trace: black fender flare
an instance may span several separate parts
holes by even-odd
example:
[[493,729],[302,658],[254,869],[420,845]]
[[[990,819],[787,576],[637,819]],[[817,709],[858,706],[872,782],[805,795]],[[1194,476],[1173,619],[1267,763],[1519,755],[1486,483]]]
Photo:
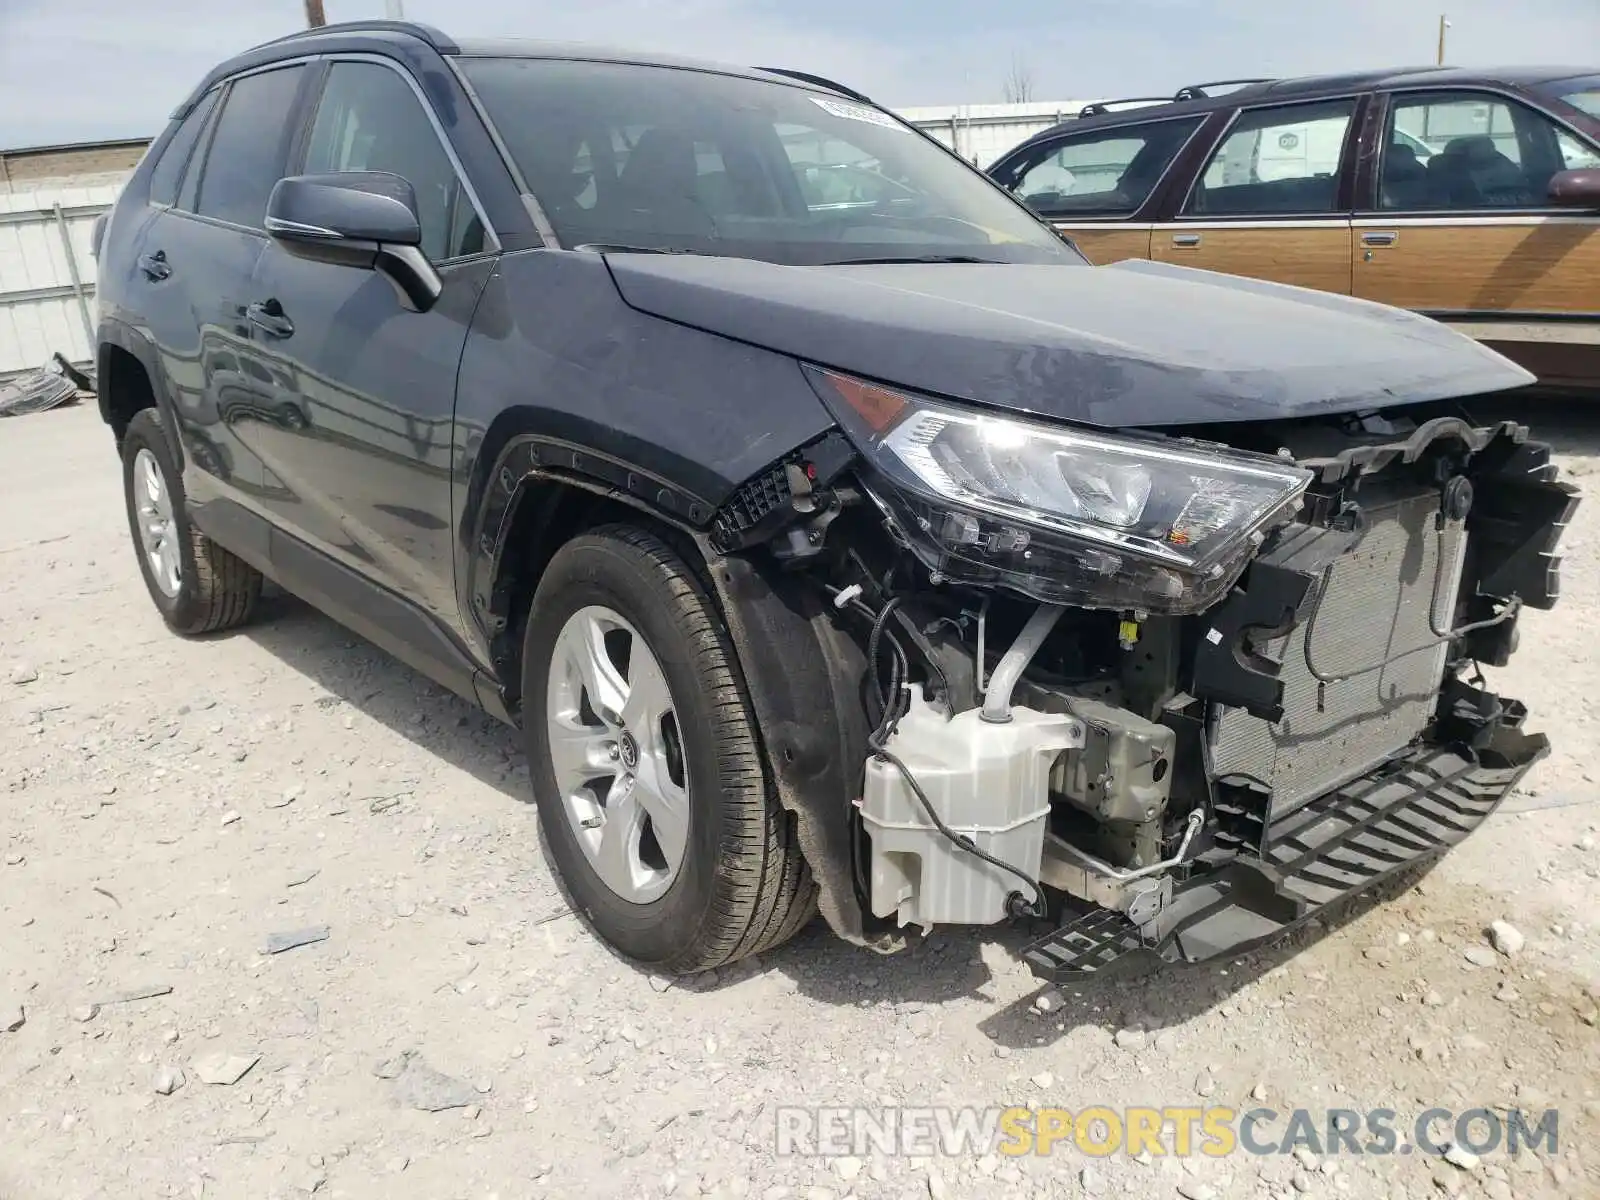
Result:
[[560,483],[630,504],[677,528],[692,533],[709,525],[715,506],[683,488],[624,461],[560,439],[525,433],[506,441],[487,470],[474,471],[462,511],[465,559],[458,585],[458,600],[487,644],[506,627],[506,597],[496,592],[511,545],[514,520],[530,489],[542,483]]
[[154,401],[163,418],[163,423],[176,466],[181,471],[185,468],[186,458],[180,434],[179,415],[172,398],[156,347],[143,335],[120,321],[103,320],[98,327],[96,353],[97,401],[101,417],[108,427],[115,429],[112,408],[113,374],[109,368],[107,350],[112,347],[122,350],[138,361],[147,378]]

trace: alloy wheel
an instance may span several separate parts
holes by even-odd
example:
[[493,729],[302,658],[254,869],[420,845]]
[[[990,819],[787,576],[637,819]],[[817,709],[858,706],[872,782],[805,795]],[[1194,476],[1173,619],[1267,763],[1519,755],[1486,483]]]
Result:
[[171,495],[158,460],[149,449],[140,448],[135,458],[132,485],[142,547],[153,579],[162,593],[169,598],[177,596],[181,586],[181,560]]
[[579,845],[599,879],[620,898],[640,905],[658,899],[676,879],[687,849],[690,819],[689,784],[674,700],[658,659],[638,631],[620,614],[605,606],[586,606],[571,615],[556,638],[547,687],[547,721],[553,772],[564,810]]

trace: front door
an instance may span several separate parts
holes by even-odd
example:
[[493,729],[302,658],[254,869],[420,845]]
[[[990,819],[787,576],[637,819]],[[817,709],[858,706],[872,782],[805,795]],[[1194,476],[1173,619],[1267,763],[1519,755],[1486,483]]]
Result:
[[1348,179],[1359,98],[1243,109],[1224,134],[1180,207],[1177,219],[1157,225],[1152,232],[1151,257],[1159,261],[1347,294],[1351,291],[1350,207]]
[[1196,115],[1076,134],[1039,144],[995,171],[995,178],[1066,236],[1096,265],[1150,256],[1150,224],[1138,218],[1155,188],[1203,119]]
[[1548,203],[1548,180],[1559,171],[1600,164],[1600,150],[1584,136],[1534,108],[1497,94],[1454,91],[1417,91],[1390,96],[1375,191],[1355,217],[1355,295],[1431,314],[1506,351],[1552,383],[1600,377],[1600,212],[1575,212]]
[[387,171],[405,178],[416,191],[424,250],[445,284],[438,302],[425,314],[408,310],[387,278],[371,270],[304,261],[270,243],[256,266],[248,314],[260,359],[296,405],[283,407],[283,419],[256,426],[275,523],[292,537],[454,627],[457,622],[450,516],[453,418],[457,370],[474,309],[495,262],[485,226],[420,95],[398,65],[366,58],[332,61],[307,142],[303,172]]

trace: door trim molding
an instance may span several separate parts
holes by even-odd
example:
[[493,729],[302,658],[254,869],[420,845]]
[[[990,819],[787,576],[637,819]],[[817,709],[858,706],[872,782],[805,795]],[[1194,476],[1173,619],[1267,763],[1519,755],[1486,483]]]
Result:
[[1051,220],[1050,224],[1054,229],[1062,231],[1120,231],[1147,232],[1157,227],[1149,222],[1094,222],[1090,221],[1076,222]]
[[1308,217],[1288,219],[1260,220],[1185,219],[1153,223],[1150,228],[1157,231],[1232,230],[1252,231],[1266,229],[1328,229],[1347,230],[1352,222],[1348,213],[1341,213],[1320,217]]
[[1576,214],[1536,214],[1509,212],[1502,215],[1444,215],[1428,216],[1413,214],[1388,217],[1372,213],[1361,213],[1350,219],[1355,228],[1381,227],[1429,227],[1534,226],[1548,224],[1563,224],[1593,225],[1600,229],[1600,212]]

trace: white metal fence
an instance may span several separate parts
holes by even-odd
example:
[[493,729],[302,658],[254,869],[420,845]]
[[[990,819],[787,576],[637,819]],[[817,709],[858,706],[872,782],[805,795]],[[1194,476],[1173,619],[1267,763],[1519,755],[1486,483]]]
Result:
[[986,169],[1003,154],[1027,138],[1064,121],[1076,118],[1088,101],[1069,101],[903,108],[896,110],[901,117],[951,148],[974,165]]
[[87,363],[93,356],[95,322],[95,265],[89,244],[94,218],[109,209],[120,188],[123,176],[113,175],[54,182],[45,181],[13,191],[0,191],[0,378],[44,365],[56,351],[72,362]]

